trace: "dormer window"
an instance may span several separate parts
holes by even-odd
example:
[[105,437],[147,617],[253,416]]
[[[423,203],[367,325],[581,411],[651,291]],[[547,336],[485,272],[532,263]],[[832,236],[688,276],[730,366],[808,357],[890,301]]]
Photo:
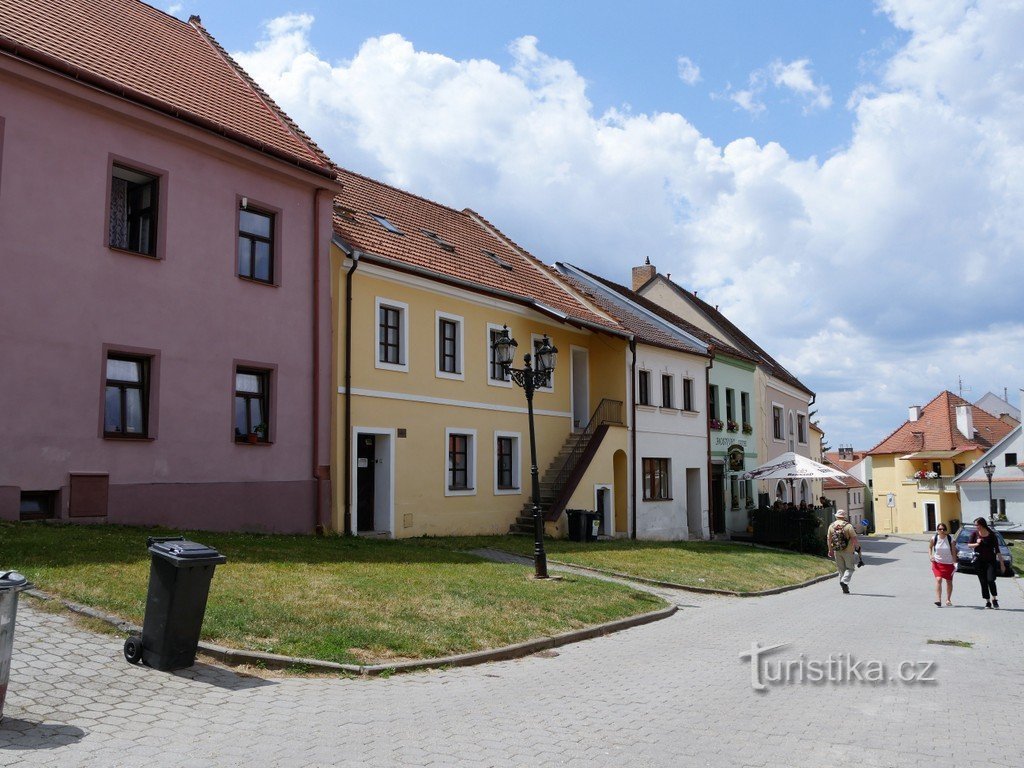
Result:
[[383,216],[375,214],[370,214],[378,223],[382,228],[391,233],[399,235],[405,235],[398,227]]
[[455,252],[455,246],[445,240],[436,233],[425,229],[421,229],[421,232],[428,238],[435,242],[439,247],[448,252]]

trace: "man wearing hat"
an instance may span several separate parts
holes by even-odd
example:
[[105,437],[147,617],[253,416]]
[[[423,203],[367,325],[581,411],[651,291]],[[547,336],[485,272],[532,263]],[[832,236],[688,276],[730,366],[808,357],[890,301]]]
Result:
[[855,559],[855,551],[858,547],[858,542],[855,530],[849,521],[847,513],[844,509],[838,509],[835,514],[836,520],[827,528],[826,537],[829,557],[834,557],[841,587],[843,593],[849,594],[849,583],[852,577],[856,566]]

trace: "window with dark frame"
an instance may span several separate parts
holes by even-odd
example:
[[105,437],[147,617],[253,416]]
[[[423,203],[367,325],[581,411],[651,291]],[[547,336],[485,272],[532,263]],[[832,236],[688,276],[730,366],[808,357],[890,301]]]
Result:
[[726,418],[728,422],[733,422],[735,419],[734,390],[730,388],[726,388],[725,392],[726,406]]
[[709,387],[709,415],[713,420],[718,418],[718,385],[713,385]]
[[379,314],[379,361],[383,363],[401,365],[401,309],[381,304]]
[[966,468],[966,465],[963,463],[954,463],[954,476],[961,474]]
[[274,214],[250,208],[246,208],[239,211],[238,256],[238,273],[241,277],[272,284],[274,276]]
[[1017,457],[1017,452],[1006,452],[1004,460],[1004,466],[1009,467],[1014,467],[1018,464]]
[[56,517],[57,501],[57,491],[22,491],[20,495],[19,520],[28,520],[51,519]]
[[674,408],[672,399],[673,391],[673,377],[670,375],[662,375],[662,407],[667,408]]
[[777,406],[773,406],[773,436],[775,440],[783,440],[783,409]]
[[439,332],[438,336],[439,346],[438,353],[439,357],[438,361],[439,371],[455,374],[461,373],[458,358],[458,322],[445,318],[439,318]]
[[497,487],[503,490],[515,489],[514,458],[514,448],[515,438],[508,436],[498,436],[497,440],[496,453],[496,465]]
[[798,441],[801,443],[807,443],[806,417],[801,414],[797,414],[797,427]]
[[270,371],[240,367],[236,369],[235,382],[235,440],[239,442],[258,443],[269,443],[269,399]]
[[109,246],[153,257],[156,253],[157,218],[159,195],[159,178],[151,174],[115,164],[112,170],[110,199],[108,240]]
[[688,411],[693,411],[693,379],[683,379],[682,385],[683,403],[683,410]]
[[643,497],[644,501],[653,500],[671,500],[671,486],[669,474],[670,459],[664,458],[644,458],[642,462],[643,472]]
[[149,362],[148,358],[109,353],[107,357],[104,403],[104,435],[110,437],[121,437],[144,438],[148,436]]
[[502,335],[503,331],[500,329],[489,329],[489,353],[490,379],[494,381],[511,381],[511,376],[504,366],[497,362],[496,355],[495,344]]
[[469,490],[469,450],[470,436],[465,434],[450,433],[449,437],[448,456],[449,490]]
[[650,405],[650,372],[641,369],[638,373],[638,404],[643,405]]
[[741,392],[740,398],[741,408],[741,418],[743,424],[750,424],[749,394],[746,392]]

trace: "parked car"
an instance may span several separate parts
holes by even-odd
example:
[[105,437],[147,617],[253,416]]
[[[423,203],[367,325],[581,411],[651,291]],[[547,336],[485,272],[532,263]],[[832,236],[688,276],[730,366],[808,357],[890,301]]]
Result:
[[[974,563],[975,554],[968,544],[971,535],[977,527],[973,524],[964,524],[957,533],[955,541],[958,561],[957,570],[962,573],[977,573]],[[1013,544],[1008,544],[1000,532],[994,530],[1004,561],[1008,565],[1008,570],[1004,570],[997,567],[997,576],[1012,576],[1014,573],[1012,569],[1012,555],[1009,548]]]

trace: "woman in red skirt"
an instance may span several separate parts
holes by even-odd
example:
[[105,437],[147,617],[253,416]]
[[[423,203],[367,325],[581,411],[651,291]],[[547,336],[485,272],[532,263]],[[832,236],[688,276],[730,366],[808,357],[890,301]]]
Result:
[[929,556],[931,561],[932,571],[936,581],[936,598],[935,605],[940,608],[942,604],[942,582],[945,581],[947,586],[946,595],[946,605],[951,607],[952,582],[956,561],[956,550],[953,539],[949,536],[946,525],[941,523],[936,528],[937,532],[929,544]]

